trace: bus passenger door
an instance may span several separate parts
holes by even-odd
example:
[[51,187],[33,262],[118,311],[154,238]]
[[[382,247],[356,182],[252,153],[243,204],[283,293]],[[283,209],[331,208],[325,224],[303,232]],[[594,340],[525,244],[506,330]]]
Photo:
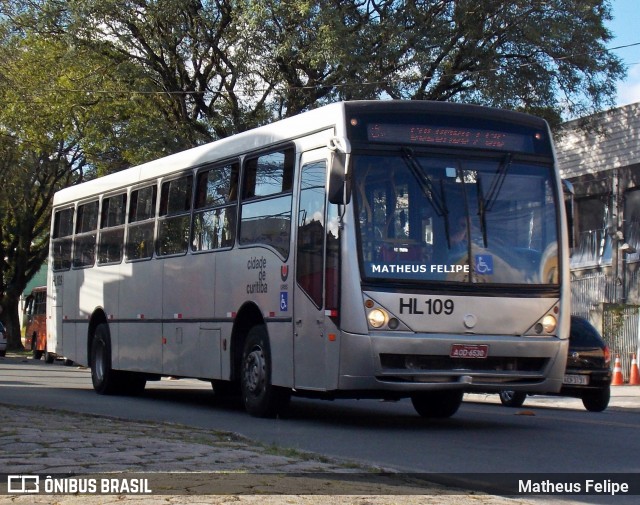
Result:
[[[328,243],[331,249],[332,244],[327,238],[330,231],[328,226],[325,183],[326,179],[326,150],[319,150],[312,153],[306,153],[302,155],[300,182],[299,204],[296,224],[297,228],[296,243],[294,305],[294,387],[321,390],[325,390],[330,382],[327,367],[327,336],[325,309],[325,286],[328,268],[337,268],[337,264],[329,265],[326,252]],[[337,230],[335,230],[335,241],[337,245]]]

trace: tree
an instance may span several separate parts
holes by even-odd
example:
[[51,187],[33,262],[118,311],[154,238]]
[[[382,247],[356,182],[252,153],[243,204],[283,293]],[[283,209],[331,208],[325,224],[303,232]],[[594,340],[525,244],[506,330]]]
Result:
[[257,61],[278,68],[262,74],[273,75],[272,89],[282,89],[281,98],[289,113],[296,113],[324,98],[378,98],[385,95],[395,99],[442,100],[476,103],[540,114],[557,125],[563,115],[574,116],[590,113],[614,103],[615,83],[625,74],[620,61],[605,49],[611,37],[603,23],[611,17],[607,0],[493,1],[460,0],[414,1],[374,0],[347,2],[281,2],[275,1],[253,2],[255,31],[264,33],[258,40],[268,55]]
[[180,134],[166,127],[166,120],[147,101],[162,98],[156,96],[117,94],[107,99],[96,93],[78,93],[78,89],[96,89],[116,91],[121,88],[123,82],[144,85],[144,77],[137,73],[137,67],[122,66],[118,73],[106,78],[109,61],[83,48],[69,48],[63,41],[42,34],[12,33],[6,24],[0,26],[0,185],[0,298],[1,316],[8,329],[10,348],[20,347],[18,313],[19,298],[29,281],[41,267],[48,254],[49,233],[52,200],[55,191],[102,173],[123,168],[179,149],[182,141]]
[[118,65],[126,63],[140,67],[148,77],[149,87],[167,98],[157,104],[167,119],[180,126],[191,145],[219,138],[338,99],[389,98],[443,100],[471,102],[537,113],[557,123],[561,117],[588,114],[614,103],[615,82],[625,74],[619,59],[605,49],[612,36],[603,24],[610,16],[609,0],[402,0],[68,0],[16,0],[11,11],[15,22],[102,54]]
[[0,92],[0,185],[0,296],[1,315],[7,326],[10,348],[20,347],[18,312],[18,300],[27,283],[38,272],[47,256],[51,201],[55,191],[73,182],[81,171],[77,139],[68,133],[72,130],[65,108],[69,103],[55,103],[47,91],[60,75],[50,64],[60,54],[55,45],[44,45],[38,40],[27,50],[22,40],[16,39],[6,30],[2,30],[0,50],[2,88]]
[[0,294],[1,313],[7,327],[10,348],[20,347],[18,311],[18,301],[28,282],[40,269],[48,253],[48,233],[50,222],[50,209],[54,191],[68,184],[72,178],[70,151],[60,144],[57,151],[39,152],[14,144],[11,138],[3,137],[0,143],[0,185],[2,192],[0,200]]

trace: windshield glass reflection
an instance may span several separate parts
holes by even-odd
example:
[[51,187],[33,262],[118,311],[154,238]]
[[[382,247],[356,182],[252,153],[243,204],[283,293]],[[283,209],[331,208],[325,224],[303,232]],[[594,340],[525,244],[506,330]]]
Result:
[[357,156],[354,161],[354,195],[359,226],[359,241],[363,275],[368,279],[391,279],[399,281],[439,281],[455,283],[523,284],[558,284],[557,218],[551,172],[551,167],[513,161],[509,155],[494,159],[470,159],[450,157],[417,156],[407,151],[399,155]]

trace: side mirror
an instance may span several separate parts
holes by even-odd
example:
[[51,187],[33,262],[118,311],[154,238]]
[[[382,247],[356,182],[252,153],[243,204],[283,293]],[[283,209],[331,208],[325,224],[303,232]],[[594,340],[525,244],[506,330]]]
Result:
[[345,138],[333,137],[328,142],[327,147],[330,151],[328,190],[328,196],[329,202],[333,204],[344,205],[348,204],[350,200],[350,175],[349,170],[351,151],[351,147],[349,141]]
[[575,192],[572,184],[566,180],[562,180],[563,195],[566,214],[569,245],[570,250],[574,248],[574,198]]

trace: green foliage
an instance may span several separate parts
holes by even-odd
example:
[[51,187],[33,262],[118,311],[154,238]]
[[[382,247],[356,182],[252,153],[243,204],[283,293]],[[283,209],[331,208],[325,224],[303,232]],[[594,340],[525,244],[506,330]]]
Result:
[[3,85],[0,89],[0,179],[0,278],[0,303],[3,309],[3,319],[7,324],[11,344],[16,344],[18,334],[17,311],[17,301],[26,284],[40,268],[47,254],[51,199],[55,190],[60,188],[69,181],[70,170],[67,164],[75,159],[74,138],[67,135],[68,131],[64,119],[66,112],[55,104],[50,104],[43,93],[35,93],[34,80],[27,69],[32,67],[31,57],[37,58],[40,74],[49,77],[53,71],[46,60],[39,61],[44,49],[40,41],[34,39],[32,51],[26,49],[19,39],[9,37],[5,30],[0,53],[1,78]]
[[[139,104],[131,110],[147,115],[158,114],[171,133],[172,146],[196,145],[339,99],[397,98],[463,101],[534,112],[557,123],[561,117],[583,115],[613,104],[616,81],[625,74],[619,60],[605,49],[612,37],[603,24],[610,17],[609,0],[486,1],[468,0],[317,0],[47,0],[12,2],[15,24],[23,29],[47,35],[105,58],[108,70],[98,89],[108,92],[101,100],[122,101],[117,89]],[[151,97],[134,95],[138,92],[157,93]],[[115,88],[106,81],[119,81]]]
[[149,101],[159,99],[156,95],[122,93],[124,85],[140,86],[146,78],[137,66],[122,62],[116,72],[110,73],[112,61],[85,46],[69,44],[65,39],[53,34],[16,30],[17,26],[0,17],[0,219],[0,305],[3,319],[9,328],[11,346],[18,345],[18,328],[17,305],[20,294],[47,257],[51,206],[55,191],[84,179],[116,170],[166,154],[185,146],[179,134],[170,134],[165,119]]

